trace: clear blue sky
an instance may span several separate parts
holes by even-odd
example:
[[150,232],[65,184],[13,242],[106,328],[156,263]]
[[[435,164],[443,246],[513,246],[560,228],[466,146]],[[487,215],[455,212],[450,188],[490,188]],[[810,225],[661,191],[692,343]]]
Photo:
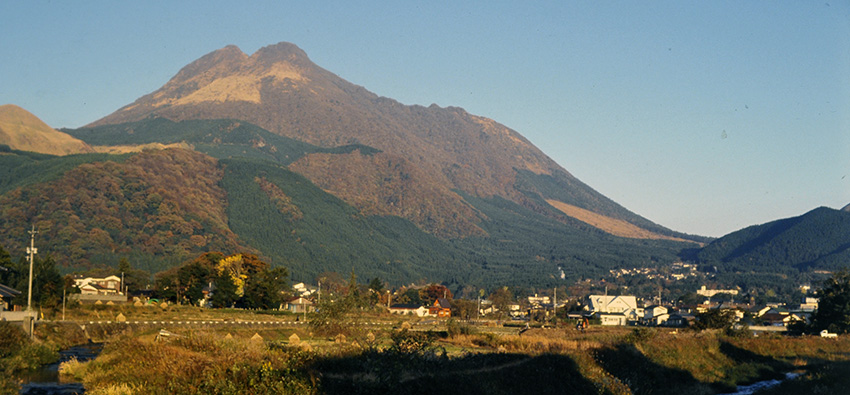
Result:
[[676,1],[548,2],[323,2],[254,1],[246,2],[3,1],[0,6],[0,104],[12,103],[27,109],[54,127],[78,127],[104,116],[165,84],[184,65],[213,50],[233,43],[249,55],[261,47],[283,41],[297,44],[320,66],[375,93],[409,104],[457,106],[507,125],[528,138],[562,166],[594,188],[633,211],[671,229],[717,237],[743,227],[804,213],[818,206],[840,208],[850,202],[850,1]]

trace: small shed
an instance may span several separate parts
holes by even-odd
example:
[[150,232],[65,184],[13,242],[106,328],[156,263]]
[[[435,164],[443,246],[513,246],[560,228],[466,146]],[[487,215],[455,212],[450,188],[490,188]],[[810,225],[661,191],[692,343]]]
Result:
[[290,312],[299,314],[313,311],[313,302],[303,297],[298,297],[288,301],[286,307]]
[[9,310],[10,308],[10,301],[22,292],[2,284],[0,284],[0,311]]

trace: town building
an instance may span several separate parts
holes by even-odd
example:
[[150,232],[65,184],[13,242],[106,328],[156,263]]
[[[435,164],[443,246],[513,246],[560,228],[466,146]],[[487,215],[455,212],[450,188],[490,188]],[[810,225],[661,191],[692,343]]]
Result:
[[635,296],[619,295],[621,296],[597,295],[590,295],[584,309],[594,315],[598,317],[602,325],[626,325],[631,322],[638,322],[644,313],[637,307],[637,301]]
[[301,314],[313,311],[313,302],[303,297],[298,297],[287,301],[286,305],[286,309],[292,313]]
[[393,305],[389,308],[389,312],[393,314],[408,315],[415,315],[419,317],[423,317],[427,315],[429,311],[429,309],[423,306],[416,304],[396,304],[398,305]]
[[302,282],[294,285],[292,287],[294,294],[302,297],[306,297],[312,295],[317,292],[317,287],[309,286]]
[[696,291],[697,294],[703,296],[710,298],[717,294],[723,294],[738,295],[739,290],[735,289],[708,289],[704,284],[700,289]]
[[451,316],[451,304],[449,300],[445,298],[438,298],[428,310],[428,315],[447,318]]
[[666,307],[658,305],[649,306],[644,309],[644,314],[641,321],[644,325],[655,326],[662,326],[666,324],[670,317],[669,311]]
[[127,297],[122,289],[122,280],[117,276],[113,275],[108,277],[100,278],[88,277],[84,278],[80,277],[74,279],[76,287],[80,290],[80,294],[71,295],[70,298],[75,299],[82,303],[123,303],[127,301]]
[[121,278],[114,275],[103,278],[95,278],[91,277],[81,278],[74,278],[75,286],[80,289],[82,295],[123,295],[121,288]]
[[12,310],[11,300],[22,292],[2,284],[0,284],[0,312],[3,311]]
[[819,298],[809,297],[804,297],[799,307],[799,310],[805,312],[812,312],[818,309]]

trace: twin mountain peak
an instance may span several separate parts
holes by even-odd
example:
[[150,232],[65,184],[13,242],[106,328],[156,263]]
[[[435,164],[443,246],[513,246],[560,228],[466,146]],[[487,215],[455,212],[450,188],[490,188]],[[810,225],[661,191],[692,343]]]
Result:
[[[442,240],[492,236],[500,231],[484,206],[492,208],[504,206],[515,215],[547,218],[537,226],[564,226],[588,235],[604,235],[635,239],[663,239],[682,242],[706,240],[666,229],[627,210],[577,179],[518,133],[490,119],[470,114],[456,107],[406,105],[375,94],[315,65],[301,49],[288,42],[262,48],[250,56],[231,45],[210,53],[184,67],[162,87],[107,116],[80,129],[66,131],[94,146],[95,142],[89,138],[99,133],[127,136],[144,128],[143,123],[159,119],[177,125],[189,122],[228,120],[259,126],[271,138],[255,134],[250,143],[272,151],[281,149],[282,140],[318,147],[285,163],[287,169],[304,176],[317,186],[365,214],[401,217]],[[349,146],[361,148],[331,152],[335,148]],[[163,140],[145,143],[171,143]]]

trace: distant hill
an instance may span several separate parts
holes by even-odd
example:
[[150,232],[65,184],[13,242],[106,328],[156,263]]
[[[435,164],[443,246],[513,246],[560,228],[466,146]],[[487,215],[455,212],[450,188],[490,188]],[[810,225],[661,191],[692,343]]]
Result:
[[792,268],[800,271],[819,270],[835,270],[847,266],[850,261],[850,211],[820,207],[800,216],[748,227],[715,240],[695,254],[699,262],[715,265],[727,271],[742,272],[758,271],[765,272],[782,272]]
[[0,106],[0,144],[9,146],[11,149],[57,155],[63,155],[95,152],[92,148],[85,143],[66,134],[52,128],[35,116],[22,108],[11,104]]
[[840,210],[850,212],[850,204],[849,204],[845,206]]

